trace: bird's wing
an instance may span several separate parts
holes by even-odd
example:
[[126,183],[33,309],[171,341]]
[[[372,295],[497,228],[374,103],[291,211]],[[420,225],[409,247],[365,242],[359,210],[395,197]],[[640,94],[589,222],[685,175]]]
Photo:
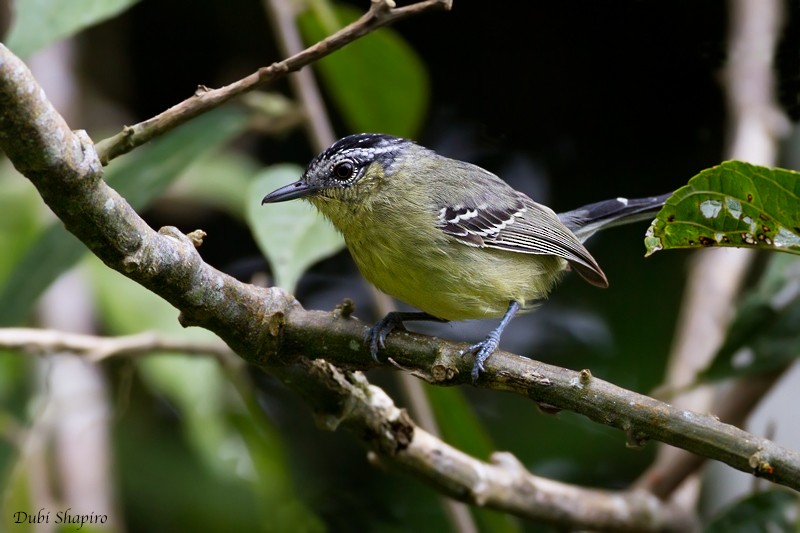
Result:
[[606,277],[594,259],[577,238],[560,220],[552,210],[535,202],[524,194],[512,189],[509,194],[501,194],[489,199],[475,199],[464,201],[456,205],[446,205],[439,209],[437,222],[441,230],[469,246],[494,248],[520,253],[557,256],[566,260],[589,283],[602,287],[609,286]]

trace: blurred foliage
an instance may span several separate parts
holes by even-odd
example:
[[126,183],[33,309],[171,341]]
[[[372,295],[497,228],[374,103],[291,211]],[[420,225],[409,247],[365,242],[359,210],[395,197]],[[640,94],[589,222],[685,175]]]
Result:
[[246,217],[258,244],[265,257],[270,261],[276,285],[289,292],[294,292],[299,279],[307,269],[318,261],[334,254],[344,248],[344,241],[332,225],[319,214],[309,203],[301,201],[282,202],[263,206],[261,200],[265,194],[298,180],[304,170],[296,165],[272,165],[257,176],[247,189]]
[[728,329],[726,337],[711,365],[697,376],[700,381],[714,381],[732,377],[764,373],[784,367],[800,356],[800,302],[800,258],[785,254],[776,254],[770,258],[765,272],[754,286],[744,294]]
[[133,5],[139,0],[70,0],[66,2],[59,0],[14,0],[15,14],[14,22],[5,41],[6,45],[19,56],[24,58],[56,41],[70,36],[84,29],[116,15]]
[[32,185],[26,180],[12,177],[18,175],[8,160],[4,158],[0,163],[0,182],[3,188],[3,195],[0,195],[0,248],[3,252],[0,256],[0,280],[5,280],[20,260],[27,247],[41,229],[44,221],[40,215],[41,200]]
[[[428,78],[425,66],[410,46],[390,28],[383,28],[364,37],[317,62],[315,66],[320,72],[325,88],[329,92],[351,132],[377,132],[388,133],[403,137],[416,137],[427,111],[429,95]],[[319,41],[357,19],[363,13],[358,10],[320,0],[309,1],[310,8],[297,19],[308,45]]]
[[[202,155],[211,152],[243,131],[247,123],[247,117],[243,110],[229,106],[208,113],[181,127],[121,160],[112,163],[106,173],[106,182],[114,188],[136,209],[141,209],[164,192],[173,181]],[[34,239],[21,241],[25,234],[17,235],[9,231],[4,239],[14,239],[11,249],[25,248],[25,252],[5,279],[0,278],[0,325],[17,325],[27,318],[38,296],[62,273],[72,266],[87,253],[86,247],[66,230],[62,223],[55,222]]]
[[800,499],[796,493],[778,489],[773,489],[754,493],[731,505],[712,520],[705,529],[705,533],[761,533],[794,532],[798,531],[798,515],[800,515]]
[[[703,29],[663,45],[676,28],[647,22],[610,32],[592,6],[582,27],[571,3],[564,7],[570,31],[547,32],[548,17],[524,16],[512,21],[481,8],[477,25],[463,29],[458,17],[473,6],[459,2],[446,20],[434,16],[403,23],[417,32],[384,29],[340,50],[316,65],[323,91],[333,105],[332,119],[349,131],[380,131],[413,138],[428,135],[444,142],[446,154],[482,163],[511,178],[520,178],[511,155],[534,154],[536,164],[522,167],[522,185],[531,187],[539,165],[548,168],[547,181],[569,193],[567,208],[596,194],[627,194],[643,183],[647,195],[683,180],[682,171],[712,165],[720,153],[708,126],[720,122],[712,113],[696,124],[678,85],[663,83],[688,69],[694,77],[688,89],[693,99],[707,93],[718,99],[716,78],[707,84],[684,61],[697,51],[689,35],[716,36],[701,6],[691,5],[691,18]],[[257,371],[199,356],[160,354],[103,362],[114,392],[113,453],[119,504],[126,531],[440,531],[451,527],[436,493],[415,480],[375,469],[349,436],[319,432],[305,406],[273,380]],[[170,218],[205,228],[219,217],[231,222],[208,239],[240,242],[229,232],[245,221],[279,285],[324,309],[364,289],[347,259],[325,260],[342,248],[341,238],[304,201],[260,206],[263,195],[298,178],[309,155],[306,141],[296,133],[271,130],[269,143],[252,139],[252,109],[230,106],[205,115],[116,161],[106,169],[106,180],[140,212],[155,204]],[[612,280],[612,291],[592,291],[570,276],[541,312],[516,319],[503,339],[521,352],[570,368],[590,368],[594,374],[644,393],[661,380],[681,287],[680,258],[660,254],[644,263],[635,244],[642,229],[622,228],[594,240],[592,250]],[[267,34],[266,21],[236,13],[251,13],[247,0],[226,3],[185,1],[138,4],[125,19],[82,34],[101,67],[92,75],[106,83],[121,80],[130,109],[142,98],[175,90],[187,97],[198,83],[229,83],[232,72],[250,73],[245,51],[261,66],[275,60],[253,38]],[[624,488],[651,462],[654,446],[638,452],[626,448],[624,434],[569,412],[545,417],[527,399],[480,390],[431,388],[426,390],[445,442],[484,460],[495,450],[510,450],[535,474],[580,484]],[[210,338],[205,330],[179,328],[175,309],[92,258],[58,222],[52,223],[34,189],[3,160],[0,175],[0,324],[19,324],[29,320],[39,295],[62,273],[77,264],[92,284],[98,332],[115,335],[148,331],[198,340]],[[792,257],[773,257],[765,275],[744,299],[725,344],[706,379],[769,369],[788,361],[795,347],[797,273]],[[784,206],[787,173],[728,162],[700,174],[678,198],[705,201],[699,212],[680,202],[674,209],[704,226],[695,237],[742,233],[763,214],[794,232],[797,211]],[[16,0],[17,18],[5,43],[24,55],[112,16],[135,2],[75,0],[53,8],[49,0]],[[0,434],[28,428],[37,414],[37,360],[0,352]],[[21,444],[0,440],[1,530],[34,531],[33,526],[10,524],[13,510],[32,508],[29,465],[20,459]],[[739,503],[711,526],[782,523],[780,513],[792,508],[787,493],[767,493]],[[311,0],[298,23],[308,43],[330,34],[362,12],[323,0]],[[482,531],[547,530],[489,510],[470,510]],[[181,22],[202,34],[202,40],[186,40],[185,34],[148,36],[155,19]],[[658,71],[653,87],[644,87],[642,65],[623,63],[638,42]],[[620,153],[609,147],[636,144],[646,127],[656,148]],[[608,22],[630,16],[624,4],[604,6]],[[401,398],[396,384],[378,371],[369,378]],[[649,112],[621,118],[640,93]],[[613,46],[599,61],[577,62],[601,44]],[[158,40],[158,54],[136,57],[145,39]],[[420,53],[408,35],[429,36],[433,44]],[[186,66],[190,58],[219,70],[200,73]],[[584,38],[593,46],[570,48],[598,27],[603,39]],[[737,365],[737,354],[752,353],[752,365]],[[297,104],[270,110],[270,115],[296,112]],[[682,135],[671,133],[665,122],[675,117]],[[89,91],[89,106],[104,104],[99,94]],[[741,186],[742,174],[766,189]],[[359,303],[359,316],[369,320],[370,305]],[[471,340],[481,336],[471,322],[465,329]],[[766,235],[774,243],[782,234],[776,225]],[[636,76],[627,84],[616,78],[628,70]],[[460,122],[483,111],[488,113],[474,123]],[[429,109],[436,92],[441,100],[435,113]],[[152,69],[127,84],[143,65]],[[662,158],[664,147],[682,158]],[[527,40],[524,54],[517,53],[521,36]],[[561,94],[574,84],[579,96]],[[587,90],[586,79],[601,81]],[[674,57],[678,70],[667,71]],[[208,242],[199,250],[208,258]]]
[[[188,465],[200,460],[201,471],[213,477],[203,482],[206,490],[187,501],[189,513],[200,495],[207,502],[203,506],[213,513],[234,514],[241,520],[237,529],[287,531],[294,529],[305,531],[322,530],[321,524],[296,496],[287,464],[285,445],[281,436],[255,402],[250,384],[241,374],[241,368],[222,369],[215,359],[192,356],[155,354],[134,360],[137,375],[152,394],[168,402],[180,415],[184,438],[194,453],[182,461]],[[197,341],[214,338],[213,334],[201,328],[182,328],[178,323],[175,309],[160,298],[122,275],[109,269],[92,256],[89,265],[98,303],[98,309],[109,334],[122,335],[146,331],[154,331]],[[228,485],[229,489],[248,497],[236,503],[237,512],[217,501],[218,483]],[[260,527],[253,529],[252,516],[259,516]],[[176,491],[186,481],[176,477]],[[225,519],[218,517],[220,531],[224,529]],[[124,426],[118,426],[120,433],[129,433]],[[156,455],[155,460],[165,459]],[[174,515],[171,519],[180,522]]]

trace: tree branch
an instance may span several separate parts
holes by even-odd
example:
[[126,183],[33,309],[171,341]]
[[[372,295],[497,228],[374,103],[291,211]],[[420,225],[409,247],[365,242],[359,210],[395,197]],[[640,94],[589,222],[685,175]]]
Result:
[[370,9],[361,18],[325,39],[284,60],[259,69],[251,75],[218,89],[210,89],[204,86],[199,86],[193,96],[157,115],[136,125],[126,127],[118,134],[98,142],[96,148],[100,162],[104,165],[113,159],[184,123],[201,114],[217,107],[240,95],[281,78],[287,74],[298,70],[343,47],[366,34],[402,19],[433,9],[450,9],[453,0],[425,0],[403,7],[395,8],[393,0],[371,0]]
[[510,453],[494,453],[489,463],[480,461],[448,445],[415,425],[404,410],[397,408],[383,390],[369,384],[360,372],[344,372],[323,359],[311,360],[299,356],[291,363],[276,369],[274,373],[303,397],[315,411],[321,426],[333,429],[341,426],[359,437],[376,455],[379,462],[417,475],[445,494],[462,501],[569,528],[615,531],[694,531],[699,527],[692,515],[677,507],[665,504],[644,491],[615,492],[582,488],[533,476]]
[[[496,351],[489,360],[487,369],[478,383],[480,387],[517,393],[540,403],[581,414],[596,422],[623,430],[632,445],[642,445],[648,440],[657,440],[725,463],[738,469],[800,490],[800,454],[720,421],[712,415],[679,409],[649,397],[624,389],[592,376],[588,369],[577,372],[553,366],[503,351]],[[336,315],[302,311],[289,314],[282,328],[281,351],[287,354],[311,354],[322,338],[322,356],[340,366],[362,369],[369,365],[368,352],[361,341],[366,330],[360,322],[343,320]],[[439,339],[401,331],[387,338],[387,349],[381,352],[397,365],[434,384],[441,385],[469,384],[471,361],[460,356],[463,345]]]
[[144,355],[154,352],[170,352],[188,354],[200,354],[211,355],[227,363],[233,361],[240,362],[227,345],[221,342],[199,342],[188,340],[171,338],[149,332],[132,335],[113,337],[99,337],[94,335],[70,333],[51,329],[27,328],[0,328],[0,348],[24,351],[37,354],[54,353],[64,351],[83,356],[89,361],[98,362],[111,357]]
[[[264,289],[242,283],[204,263],[191,240],[170,226],[155,233],[115,191],[101,179],[102,169],[85,133],[73,134],[42,94],[25,65],[4,46],[0,48],[0,145],[21,172],[26,175],[65,225],[109,266],[158,294],[181,311],[180,320],[185,326],[201,326],[216,333],[243,358],[273,371],[293,355],[316,353],[348,368],[362,369],[374,366],[362,341],[366,327],[345,312],[330,313],[307,311],[291,296],[276,288]],[[632,442],[655,439],[725,462],[733,467],[800,489],[800,455],[721,422],[710,416],[683,411],[592,377],[588,370],[578,373],[499,351],[491,359],[479,386],[522,394],[540,402],[586,415],[590,419],[625,430]],[[470,363],[459,355],[462,345],[400,331],[389,339],[385,356],[434,384],[451,385],[468,383]]]
[[[271,368],[271,372],[298,392],[314,411],[318,422],[324,429],[333,430],[342,427],[357,435],[373,453],[374,460],[386,466],[417,474],[445,494],[466,502],[557,525],[615,531],[691,531],[699,528],[695,518],[681,509],[663,504],[649,492],[640,490],[616,492],[584,488],[532,476],[511,453],[495,453],[487,463],[471,457],[448,445],[415,424],[380,388],[370,385],[362,373],[344,371],[321,359],[313,360],[298,356],[287,364]],[[233,354],[228,347],[216,342],[195,342],[148,334],[113,337],[103,337],[29,328],[0,328],[0,347],[40,354],[69,351],[95,361],[114,356],[144,355],[154,351],[169,351],[213,355],[225,362]]]

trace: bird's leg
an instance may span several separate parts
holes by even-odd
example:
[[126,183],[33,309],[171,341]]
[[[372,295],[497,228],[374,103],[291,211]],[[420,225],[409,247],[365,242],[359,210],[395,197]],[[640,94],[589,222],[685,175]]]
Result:
[[398,326],[403,326],[403,322],[408,321],[432,321],[447,322],[447,320],[441,319],[424,312],[399,312],[395,311],[389,313],[367,332],[366,340],[369,344],[371,355],[374,361],[378,362],[377,353],[379,349],[385,347],[385,340],[389,333]]
[[485,370],[483,364],[494,351],[498,347],[500,338],[505,328],[521,307],[519,303],[515,301],[511,301],[507,310],[500,323],[484,340],[469,347],[461,352],[461,356],[471,353],[475,354],[474,364],[471,375],[473,383],[477,382],[480,372]]

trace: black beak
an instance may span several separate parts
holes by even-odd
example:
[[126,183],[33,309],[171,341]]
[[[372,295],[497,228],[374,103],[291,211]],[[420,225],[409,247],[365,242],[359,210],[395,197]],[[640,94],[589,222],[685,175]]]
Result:
[[262,205],[268,203],[273,203],[291,200],[308,196],[316,192],[319,188],[310,185],[302,180],[301,180],[280,188],[266,195],[262,201]]

